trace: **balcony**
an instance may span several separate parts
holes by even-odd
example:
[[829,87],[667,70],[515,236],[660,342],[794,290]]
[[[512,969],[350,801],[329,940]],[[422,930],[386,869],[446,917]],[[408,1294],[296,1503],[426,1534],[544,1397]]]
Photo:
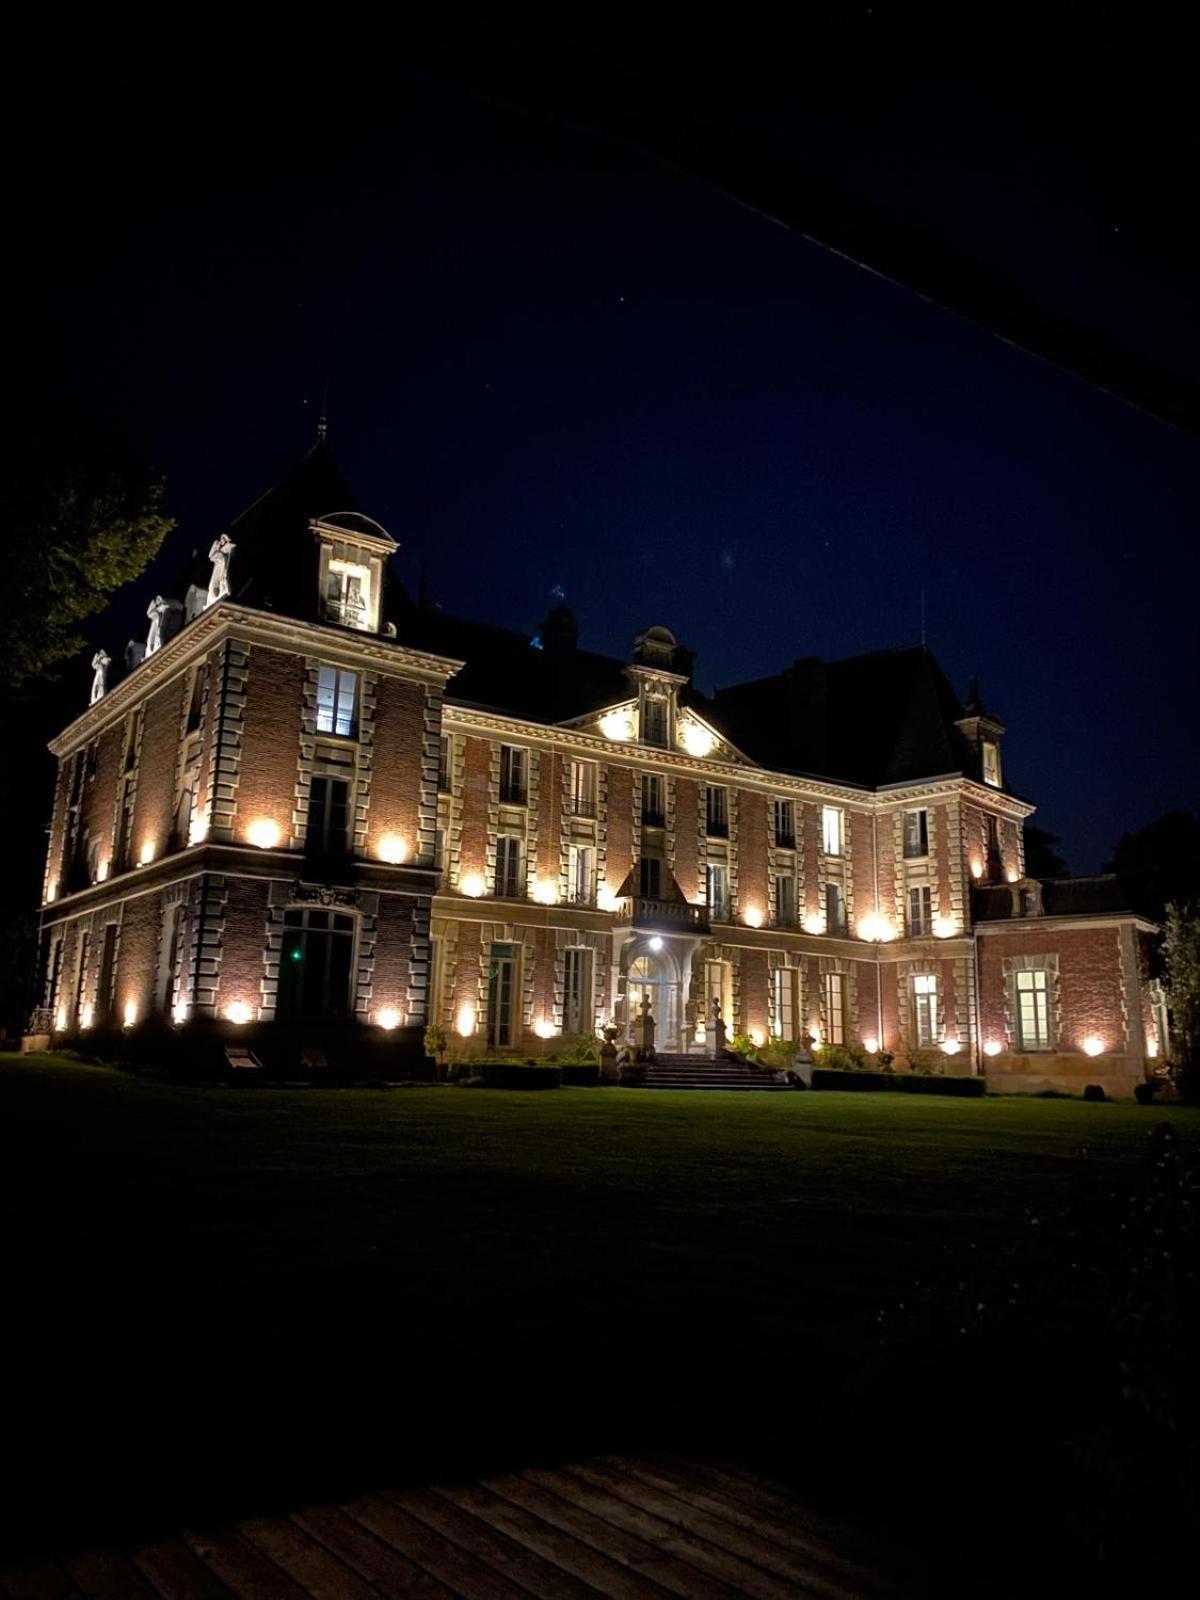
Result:
[[706,934],[709,930],[708,908],[681,900],[636,896],[622,902],[622,909],[627,911],[634,928],[661,931]]
[[325,602],[325,619],[340,625],[360,631],[369,631],[371,622],[367,607],[364,603],[346,599],[327,598]]

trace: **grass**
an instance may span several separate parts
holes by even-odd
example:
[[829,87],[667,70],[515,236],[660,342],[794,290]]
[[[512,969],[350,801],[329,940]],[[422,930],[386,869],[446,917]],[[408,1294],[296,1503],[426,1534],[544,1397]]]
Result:
[[[621,1090],[566,1090],[538,1094],[441,1088],[371,1091],[174,1088],[48,1055],[0,1066],[0,1212],[9,1296],[10,1458],[25,1461],[13,1527],[63,1530],[174,1515],[199,1503],[236,1510],[299,1494],[336,1492],[381,1473],[397,1478],[547,1450],[716,1443],[824,1428],[877,1377],[876,1313],[966,1257],[1011,1240],[1030,1210],[1055,1209],[1087,1184],[1119,1184],[1163,1114],[1130,1105],[1028,1100],[951,1101],[883,1094],[703,1095]],[[1200,1113],[1171,1108],[1181,1138],[1200,1147]]]

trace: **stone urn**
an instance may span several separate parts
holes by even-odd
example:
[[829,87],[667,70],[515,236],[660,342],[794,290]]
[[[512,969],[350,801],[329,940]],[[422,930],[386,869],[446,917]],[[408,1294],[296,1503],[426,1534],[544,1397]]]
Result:
[[600,1077],[602,1082],[618,1082],[620,1077],[617,1056],[616,1040],[620,1030],[614,1025],[609,1024],[600,1029],[604,1040],[599,1049],[600,1067]]

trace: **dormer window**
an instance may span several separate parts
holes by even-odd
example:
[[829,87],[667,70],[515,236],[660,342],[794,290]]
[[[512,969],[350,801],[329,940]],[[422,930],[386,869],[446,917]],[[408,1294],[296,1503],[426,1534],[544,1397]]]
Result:
[[997,788],[1001,786],[1001,772],[999,746],[994,740],[984,739],[981,744],[983,781],[987,784]]
[[667,706],[665,700],[648,696],[643,700],[642,711],[642,742],[661,747],[667,745]]
[[326,578],[325,599],[326,614],[329,619],[345,626],[361,630],[373,630],[373,619],[371,601],[371,572],[368,566],[331,557]]
[[380,630],[380,612],[385,564],[399,547],[378,523],[358,512],[335,512],[314,520],[310,525],[319,545],[319,590],[321,615],[326,622],[374,634]]

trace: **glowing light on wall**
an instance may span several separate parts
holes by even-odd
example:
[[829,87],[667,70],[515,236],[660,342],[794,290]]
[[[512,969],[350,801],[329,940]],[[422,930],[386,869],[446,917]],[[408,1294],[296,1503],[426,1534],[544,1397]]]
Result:
[[86,1030],[92,1026],[94,1018],[94,1007],[89,1001],[81,1007],[80,1024],[81,1029]]
[[942,938],[954,937],[958,930],[958,925],[954,918],[940,915],[933,918],[932,928],[935,937]]
[[761,927],[763,922],[763,913],[760,908],[752,906],[746,908],[743,914],[743,920],[748,927],[757,929]]
[[971,876],[975,879],[980,879],[983,874],[983,867],[982,862],[977,859],[970,860],[970,870]]
[[547,1040],[555,1036],[557,1030],[552,1022],[546,1019],[541,1019],[534,1024],[533,1030],[538,1037],[544,1040]]
[[647,941],[651,951],[658,952],[662,950],[663,946],[663,939],[659,936],[654,936]]
[[609,913],[617,911],[621,903],[617,895],[605,885],[598,890],[597,905],[599,910]]
[[558,885],[552,880],[543,878],[536,881],[533,890],[533,899],[542,905],[553,905],[557,903],[558,897]]
[[805,932],[811,935],[819,935],[825,932],[825,920],[820,914],[809,914],[804,917],[802,926]]
[[940,1048],[947,1056],[953,1056],[959,1053],[961,1046],[957,1038],[947,1038],[942,1043]]
[[250,844],[260,849],[275,849],[281,840],[281,829],[278,823],[269,818],[257,818],[251,822],[247,830],[247,838]]
[[470,898],[480,898],[485,894],[486,890],[485,880],[480,873],[472,871],[463,875],[459,883],[459,892]]
[[102,860],[98,862],[96,873],[96,882],[102,882],[106,881],[109,875],[109,864],[108,860]]
[[765,1042],[766,1037],[764,1031],[760,1028],[756,1027],[749,1030],[749,1035],[756,1048],[762,1047]]
[[403,863],[407,856],[407,845],[405,840],[400,836],[393,834],[386,834],[380,838],[377,847],[377,854],[380,860],[386,863],[395,865]]
[[685,721],[681,730],[681,741],[685,750],[694,757],[703,758],[710,754],[716,742],[712,734],[699,723],[689,719]]
[[468,1003],[459,1007],[456,1017],[456,1032],[463,1037],[468,1037],[474,1033],[476,1022],[476,1011],[474,1006]]
[[1006,879],[1010,884],[1018,882],[1018,873],[1015,868],[1009,868],[1006,872]]
[[858,928],[860,938],[870,942],[889,942],[895,938],[895,927],[887,917],[877,913],[870,913],[860,921]]
[[47,885],[46,897],[47,903],[55,901],[57,893],[57,885],[56,881],[52,880]]
[[182,1025],[187,1022],[189,1015],[189,1007],[186,1001],[180,1001],[175,1003],[172,1009],[172,1019],[175,1025]]
[[879,1040],[873,1036],[869,1036],[863,1040],[864,1047],[868,1054],[876,1054],[879,1047]]
[[392,1031],[400,1025],[401,1019],[399,1011],[392,1007],[385,1007],[378,1010],[375,1015],[375,1020],[378,1026],[385,1031]]
[[997,1040],[993,1039],[987,1041],[983,1047],[985,1055],[992,1057],[998,1056],[1003,1051],[1003,1044]]
[[821,1044],[821,1032],[818,1023],[812,1023],[809,1028],[809,1034],[811,1038],[813,1049],[819,1048]]
[[61,1006],[56,1010],[54,1024],[55,1030],[60,1032],[65,1031],[66,1025],[66,1008]]
[[207,838],[209,830],[209,823],[207,818],[198,814],[192,818],[189,830],[189,844],[196,844],[204,842]]
[[149,864],[154,860],[155,852],[155,845],[153,840],[145,840],[142,845],[138,864],[142,866]]
[[622,742],[632,738],[633,728],[631,717],[627,710],[611,711],[599,720],[600,730],[605,737],[613,741]]
[[1092,1035],[1082,1039],[1081,1046],[1084,1053],[1090,1057],[1094,1057],[1103,1053],[1105,1049],[1105,1042],[1097,1036]]
[[138,1018],[138,1008],[135,1001],[130,1000],[125,1003],[123,1014],[123,1026],[128,1029],[134,1027]]
[[233,1001],[225,1007],[224,1014],[227,1020],[236,1025],[243,1025],[251,1021],[253,1016],[253,1011],[250,1005],[244,1001]]
[[1146,1047],[1147,1055],[1151,1058],[1157,1058],[1159,1054],[1159,1045],[1157,1039],[1148,1039]]

